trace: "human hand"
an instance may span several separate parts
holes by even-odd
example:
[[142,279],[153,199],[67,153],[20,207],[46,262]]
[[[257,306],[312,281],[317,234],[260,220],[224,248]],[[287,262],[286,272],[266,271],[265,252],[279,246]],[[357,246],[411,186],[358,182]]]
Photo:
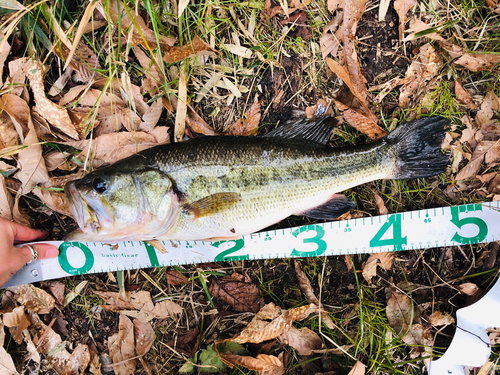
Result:
[[[15,247],[14,244],[42,239],[46,237],[47,233],[41,230],[29,228],[2,218],[0,218],[0,287],[4,285],[13,275],[27,263],[31,261],[32,257],[32,251],[26,246],[19,248]],[[38,252],[38,259],[52,258],[58,256],[59,251],[57,247],[47,244],[37,244],[32,245]]]

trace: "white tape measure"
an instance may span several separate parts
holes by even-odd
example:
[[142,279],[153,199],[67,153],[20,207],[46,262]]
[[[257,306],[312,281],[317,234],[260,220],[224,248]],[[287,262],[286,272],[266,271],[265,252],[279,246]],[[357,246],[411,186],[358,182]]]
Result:
[[472,244],[496,241],[500,240],[500,202],[445,207],[318,224],[314,224],[247,235],[240,239],[225,241],[161,241],[168,253],[162,254],[149,244],[142,242],[120,242],[116,243],[47,241],[60,249],[59,257],[35,262],[26,266],[14,275],[5,286],[10,286],[76,275],[113,271],[222,261],[322,256],[329,255],[358,254],[431,248],[464,244]]

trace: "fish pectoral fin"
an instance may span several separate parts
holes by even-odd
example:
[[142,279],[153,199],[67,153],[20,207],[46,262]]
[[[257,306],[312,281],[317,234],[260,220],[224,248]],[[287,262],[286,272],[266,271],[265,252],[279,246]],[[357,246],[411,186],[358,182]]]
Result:
[[356,207],[356,203],[352,200],[348,198],[344,195],[339,194],[335,194],[332,199],[321,205],[312,209],[302,212],[298,215],[306,216],[310,218],[319,219],[329,220],[334,219],[347,212],[348,212]]
[[223,192],[210,195],[192,203],[184,208],[193,214],[195,218],[207,216],[220,212],[232,206],[237,203],[241,200],[241,194],[237,193],[227,192]]

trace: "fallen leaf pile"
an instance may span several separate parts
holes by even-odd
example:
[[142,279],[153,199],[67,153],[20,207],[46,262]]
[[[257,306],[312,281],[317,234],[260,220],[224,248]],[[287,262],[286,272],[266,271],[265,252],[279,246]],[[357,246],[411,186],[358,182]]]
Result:
[[[55,330],[56,325],[58,332],[67,332],[64,327],[69,323],[59,316],[53,319],[50,324],[46,325],[40,315],[54,314],[57,306],[62,307],[68,303],[88,284],[85,280],[75,290],[64,295],[64,284],[56,282],[50,283],[51,294],[42,289],[29,285],[24,285],[10,288],[2,295],[0,337],[5,337],[3,331],[7,327],[16,343],[26,345],[29,359],[40,369],[42,359],[41,354],[48,360],[57,372],[64,375],[81,374],[90,366],[90,371],[95,375],[101,374],[100,353],[91,345],[80,343],[72,350]],[[143,368],[148,369],[149,365],[143,358],[149,351],[155,338],[151,320],[156,319],[164,319],[182,313],[183,309],[172,301],[165,301],[153,303],[148,291],[132,293],[95,292],[109,304],[103,306],[107,311],[120,311],[118,328],[118,332],[108,338],[109,355],[114,365],[107,370],[112,368],[117,375],[123,375],[133,373],[139,360],[143,364]],[[2,345],[1,365],[9,371],[3,373],[18,374],[9,354],[5,352]]]

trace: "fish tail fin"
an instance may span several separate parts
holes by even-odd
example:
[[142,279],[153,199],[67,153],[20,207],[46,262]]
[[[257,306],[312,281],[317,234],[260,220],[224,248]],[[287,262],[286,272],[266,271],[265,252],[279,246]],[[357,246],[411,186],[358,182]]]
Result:
[[387,143],[396,149],[397,157],[395,173],[392,177],[394,179],[413,179],[434,176],[444,172],[449,162],[449,157],[442,151],[441,147],[446,133],[443,127],[449,123],[448,119],[438,116],[424,117],[405,124],[399,127],[388,135],[385,139]]

